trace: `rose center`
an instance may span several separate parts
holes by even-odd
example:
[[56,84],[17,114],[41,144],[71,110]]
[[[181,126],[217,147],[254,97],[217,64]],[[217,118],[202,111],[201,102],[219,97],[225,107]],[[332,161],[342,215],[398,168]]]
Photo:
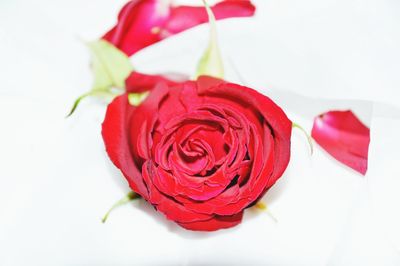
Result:
[[215,167],[219,166],[229,151],[229,146],[225,144],[223,129],[219,126],[215,125],[199,124],[193,123],[195,124],[188,124],[181,127],[176,131],[175,136],[176,140],[171,151],[170,158],[173,162],[172,163],[188,174],[200,176],[204,176],[214,171]]

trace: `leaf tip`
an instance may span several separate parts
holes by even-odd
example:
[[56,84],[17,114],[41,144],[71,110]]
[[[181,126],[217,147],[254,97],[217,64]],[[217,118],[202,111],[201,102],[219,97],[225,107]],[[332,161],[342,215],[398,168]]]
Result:
[[108,211],[103,217],[101,221],[103,224],[107,221],[108,217],[108,216],[110,212]]
[[208,46],[202,56],[197,66],[196,74],[195,76],[196,78],[202,75],[208,75],[213,76],[219,78],[224,78],[224,68],[218,43],[217,39],[216,20],[214,14],[212,10],[208,5],[207,1],[203,0],[203,3],[207,13],[209,22],[210,30],[210,37]]

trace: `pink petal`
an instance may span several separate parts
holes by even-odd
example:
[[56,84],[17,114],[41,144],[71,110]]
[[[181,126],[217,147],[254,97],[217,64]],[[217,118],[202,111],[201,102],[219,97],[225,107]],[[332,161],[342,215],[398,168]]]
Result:
[[370,140],[370,130],[349,110],[347,111],[332,111],[322,114],[315,118],[312,132],[312,136],[318,144],[337,160],[359,172],[364,176],[367,170],[368,156],[368,148]]

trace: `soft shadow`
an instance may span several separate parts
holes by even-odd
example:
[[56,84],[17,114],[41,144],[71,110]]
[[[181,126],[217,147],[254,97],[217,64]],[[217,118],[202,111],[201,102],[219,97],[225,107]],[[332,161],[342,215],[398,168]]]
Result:
[[169,231],[183,238],[188,239],[204,239],[221,235],[237,230],[237,226],[227,229],[222,229],[217,231],[211,232],[207,232],[201,231],[199,232],[195,231],[191,231],[183,228],[174,222],[169,220],[161,213],[155,210],[155,209],[151,204],[141,198],[140,200],[136,201],[132,203],[136,209],[138,209],[150,217],[159,224],[164,227]]

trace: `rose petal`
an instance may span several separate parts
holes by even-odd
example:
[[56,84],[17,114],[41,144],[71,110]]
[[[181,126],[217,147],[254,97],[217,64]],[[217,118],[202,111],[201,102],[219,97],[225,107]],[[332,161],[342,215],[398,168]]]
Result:
[[[117,25],[104,35],[103,39],[109,41],[128,55],[132,55],[143,48],[155,43],[172,35],[178,33],[202,23],[208,22],[208,18],[204,7],[200,6],[171,6],[168,1],[160,0],[131,0],[120,11]],[[244,17],[251,16],[255,13],[255,8],[249,0],[225,0],[212,7],[217,19],[223,19],[231,17]]]
[[155,0],[131,0],[122,8],[118,16],[118,24],[102,37],[113,44],[129,56],[146,47],[161,40],[161,36],[157,31],[165,24],[169,17],[170,9],[169,5],[165,1]]
[[109,104],[102,127],[102,134],[106,149],[107,152],[110,158],[113,162],[122,172],[128,181],[131,189],[146,199],[148,198],[148,194],[146,186],[143,181],[140,170],[138,169],[133,160],[128,141],[129,141],[129,137],[127,133],[127,120],[135,109],[135,107],[129,105],[127,95],[125,94],[114,99],[112,103]]
[[[173,196],[177,201],[184,202],[191,202],[192,200],[199,201],[205,201],[218,195],[226,188],[230,181],[228,176],[224,175],[222,168],[218,171],[210,178],[215,179],[222,179],[221,183],[215,186],[211,186],[205,181],[199,183],[194,179],[192,183],[189,178],[196,179],[196,177],[188,176],[183,173],[178,172],[174,172],[174,175],[170,174],[162,169],[158,168],[153,176],[152,180],[154,184],[159,190],[161,192],[170,196]],[[180,182],[184,181],[188,184],[186,186],[182,186]],[[185,200],[181,201],[182,198],[177,196],[181,196],[191,200]],[[198,180],[201,180],[201,178],[197,177]],[[198,210],[193,209],[194,212]]]
[[[171,9],[171,14],[169,19],[165,26],[165,28],[169,34],[175,34],[200,24],[208,22],[208,16],[204,7],[202,6],[179,6]],[[211,7],[215,17],[217,20],[234,17],[246,17],[253,16],[255,11],[255,6],[248,0],[225,0]]]
[[368,150],[370,139],[370,130],[349,110],[347,111],[332,111],[322,114],[315,118],[312,132],[312,136],[317,143],[332,156],[339,161],[364,175],[366,174],[368,161]]
[[160,102],[167,96],[168,92],[168,86],[164,83],[159,83],[150,93],[148,97],[138,106],[132,114],[129,121],[130,127],[131,151],[135,159],[141,158],[144,159],[149,159],[151,156],[151,152],[152,140],[150,135],[156,122],[158,117],[157,112]]
[[243,215],[243,211],[239,213],[231,216],[216,216],[210,219],[211,220],[202,221],[198,221],[190,223],[177,223],[181,226],[187,229],[195,231],[215,231],[220,229],[224,229],[232,227],[240,223],[242,219]]
[[163,194],[153,185],[152,181],[154,173],[153,165],[149,161],[143,164],[142,172],[144,181],[148,184],[149,188],[149,201],[161,212],[169,219],[178,222],[184,223],[201,221],[205,220],[209,220],[212,215],[199,213],[187,209],[183,205],[176,201],[174,199]]
[[[187,208],[198,212],[211,213],[215,213],[221,215],[232,215],[242,210],[261,196],[277,179],[275,175],[270,176],[276,162],[276,158],[273,157],[276,155],[276,146],[274,150],[273,138],[267,130],[264,134],[264,148],[257,144],[256,145],[257,154],[255,154],[256,161],[254,163],[250,178],[249,179],[251,183],[247,184],[244,186],[240,187],[236,185],[226,190],[217,197],[211,199],[205,202],[186,202],[184,203]],[[257,165],[262,168],[260,174],[253,170]],[[254,136],[254,139],[258,140],[261,136]]]
[[175,74],[176,75],[154,75],[146,74],[135,71],[133,71],[128,77],[125,82],[125,86],[126,92],[131,93],[139,93],[151,90],[160,82],[165,82],[169,86],[173,86],[178,84],[187,80],[188,78],[187,76]]

